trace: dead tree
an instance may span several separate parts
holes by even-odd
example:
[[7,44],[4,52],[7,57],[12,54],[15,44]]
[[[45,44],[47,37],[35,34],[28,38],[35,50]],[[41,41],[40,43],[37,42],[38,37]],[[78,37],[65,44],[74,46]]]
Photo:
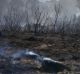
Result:
[[15,32],[20,32],[21,31],[21,27],[20,23],[22,19],[22,17],[18,12],[16,9],[17,8],[11,7],[8,9],[8,12],[5,16],[4,14],[4,19],[5,23],[4,28],[6,31],[14,32],[17,33]]
[[56,23],[57,25],[58,18],[61,12],[62,8],[61,4],[59,2],[57,5],[56,3],[54,7],[55,13],[55,18],[53,26],[54,30],[53,28],[54,34],[56,31],[55,27],[56,29]]
[[35,21],[33,25],[34,31],[35,36],[36,35],[39,34],[42,26],[42,22],[45,21],[46,15],[46,13],[43,9],[42,11],[39,6],[36,6],[34,9],[33,13],[32,13],[34,18],[34,22]]
[[27,10],[26,8],[27,11],[25,11],[25,15],[24,18],[25,16],[25,21],[26,23],[24,27],[24,31],[31,32],[31,25],[30,21],[31,17],[29,15],[29,10],[26,6]]

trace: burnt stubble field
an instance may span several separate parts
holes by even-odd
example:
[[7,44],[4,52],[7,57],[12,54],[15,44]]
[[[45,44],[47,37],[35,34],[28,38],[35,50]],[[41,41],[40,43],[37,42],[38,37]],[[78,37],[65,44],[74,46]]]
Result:
[[[5,49],[7,50],[5,52],[10,55],[12,53],[16,51],[28,49],[28,50],[33,51],[43,56],[49,57],[55,60],[62,62],[72,70],[69,72],[65,71],[58,74],[80,74],[80,49],[79,51],[80,47],[79,40],[80,42],[79,36],[75,35],[69,36],[64,36],[64,42],[62,39],[60,35],[59,34],[55,34],[54,36],[47,35],[41,36],[33,36],[32,34],[28,34],[10,35],[12,34],[8,35],[8,38],[7,36],[3,38],[1,38],[0,44],[4,46],[6,44],[10,44],[10,47],[6,47]],[[1,74],[8,74],[8,69],[9,70],[12,71],[10,72],[9,73],[10,74],[12,73],[11,72],[15,72],[13,73],[15,74],[53,74],[51,73],[37,69],[36,70],[35,65],[30,64],[32,63],[26,64],[24,60],[22,60],[23,62],[24,63],[17,65],[14,69],[10,70],[7,65],[6,68],[2,70],[1,68],[1,72],[4,72]],[[77,36],[77,41],[76,39]],[[27,60],[26,61],[27,63]]]

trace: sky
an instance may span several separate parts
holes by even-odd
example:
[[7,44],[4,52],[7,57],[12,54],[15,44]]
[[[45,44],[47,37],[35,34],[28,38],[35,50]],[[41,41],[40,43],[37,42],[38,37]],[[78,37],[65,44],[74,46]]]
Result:
[[[46,9],[49,9],[47,10],[50,13],[50,15],[53,15],[52,9],[54,9],[54,5],[56,2],[60,2],[63,8],[62,9],[63,14],[69,15],[68,16],[70,16],[74,14],[76,15],[76,17],[80,16],[80,9],[77,7],[77,4],[78,4],[77,0],[39,0],[43,4],[43,6],[45,6],[46,7]],[[0,14],[1,14],[1,12],[4,9],[4,7],[7,7],[9,1],[11,1],[11,0],[0,0]],[[26,0],[22,0],[22,1],[26,1]],[[17,1],[17,0],[14,0]],[[18,0],[19,1],[19,0]],[[80,0],[79,1],[80,1]]]
[[[63,11],[66,15],[71,16],[72,15],[76,15],[76,17],[80,16],[80,10],[77,6],[78,3],[77,0],[38,0],[41,2],[45,3],[47,6],[48,4],[49,10],[53,8],[54,5],[52,5],[56,3],[54,2],[60,2],[63,7]],[[50,14],[52,14],[51,12]]]
[[51,0],[40,0],[38,1],[43,2],[49,1]]

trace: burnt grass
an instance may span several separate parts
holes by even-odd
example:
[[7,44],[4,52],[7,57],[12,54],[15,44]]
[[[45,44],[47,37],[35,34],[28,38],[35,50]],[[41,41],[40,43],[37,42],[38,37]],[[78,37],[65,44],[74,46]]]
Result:
[[[28,49],[36,52],[40,54],[41,55],[49,57],[55,60],[61,61],[62,62],[67,65],[67,66],[71,68],[71,70],[72,70],[69,74],[80,74],[80,36],[75,34],[71,35],[66,35],[62,37],[60,34],[47,34],[43,35],[42,33],[42,35],[34,36],[34,34],[30,33],[25,33],[15,34],[9,33],[3,36],[5,37],[1,38],[0,39],[3,40],[4,40],[8,42],[15,47],[19,49],[20,48],[24,48],[22,49],[27,48],[28,48]],[[29,68],[29,70],[26,69],[28,68],[24,68],[24,70],[22,69],[17,69],[16,73],[13,74],[50,74],[52,73],[48,73],[40,71],[35,69],[35,70]],[[69,73],[64,72],[66,73],[59,73],[62,74],[67,74]]]

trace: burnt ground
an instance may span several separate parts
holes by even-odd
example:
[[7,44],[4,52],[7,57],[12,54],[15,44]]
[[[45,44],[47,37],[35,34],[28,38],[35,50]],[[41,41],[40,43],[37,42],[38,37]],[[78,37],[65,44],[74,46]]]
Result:
[[[80,36],[74,35],[68,36],[64,36],[64,38],[63,38],[59,35],[58,34],[52,35],[48,35],[34,36],[31,34],[27,34],[11,35],[12,34],[8,35],[0,39],[1,40],[0,42],[0,46],[3,46],[5,43],[5,47],[8,42],[10,46],[11,46],[10,51],[22,50],[27,49],[34,51],[40,54],[41,55],[49,57],[55,60],[61,61],[62,62],[67,65],[67,66],[71,68],[71,70],[72,70],[69,74],[80,74]],[[29,67],[28,65],[24,65],[24,68],[23,66],[22,68],[23,64],[21,67],[20,65],[20,67],[16,69],[14,74],[52,74],[50,73],[43,72],[34,68],[31,68],[29,64]],[[61,74],[67,74],[69,73],[64,72],[66,73],[58,73]],[[3,72],[7,71],[5,70],[3,70]],[[4,44],[2,43],[4,40]],[[6,74],[7,74],[9,73],[4,73]],[[16,48],[13,48],[14,47]]]

